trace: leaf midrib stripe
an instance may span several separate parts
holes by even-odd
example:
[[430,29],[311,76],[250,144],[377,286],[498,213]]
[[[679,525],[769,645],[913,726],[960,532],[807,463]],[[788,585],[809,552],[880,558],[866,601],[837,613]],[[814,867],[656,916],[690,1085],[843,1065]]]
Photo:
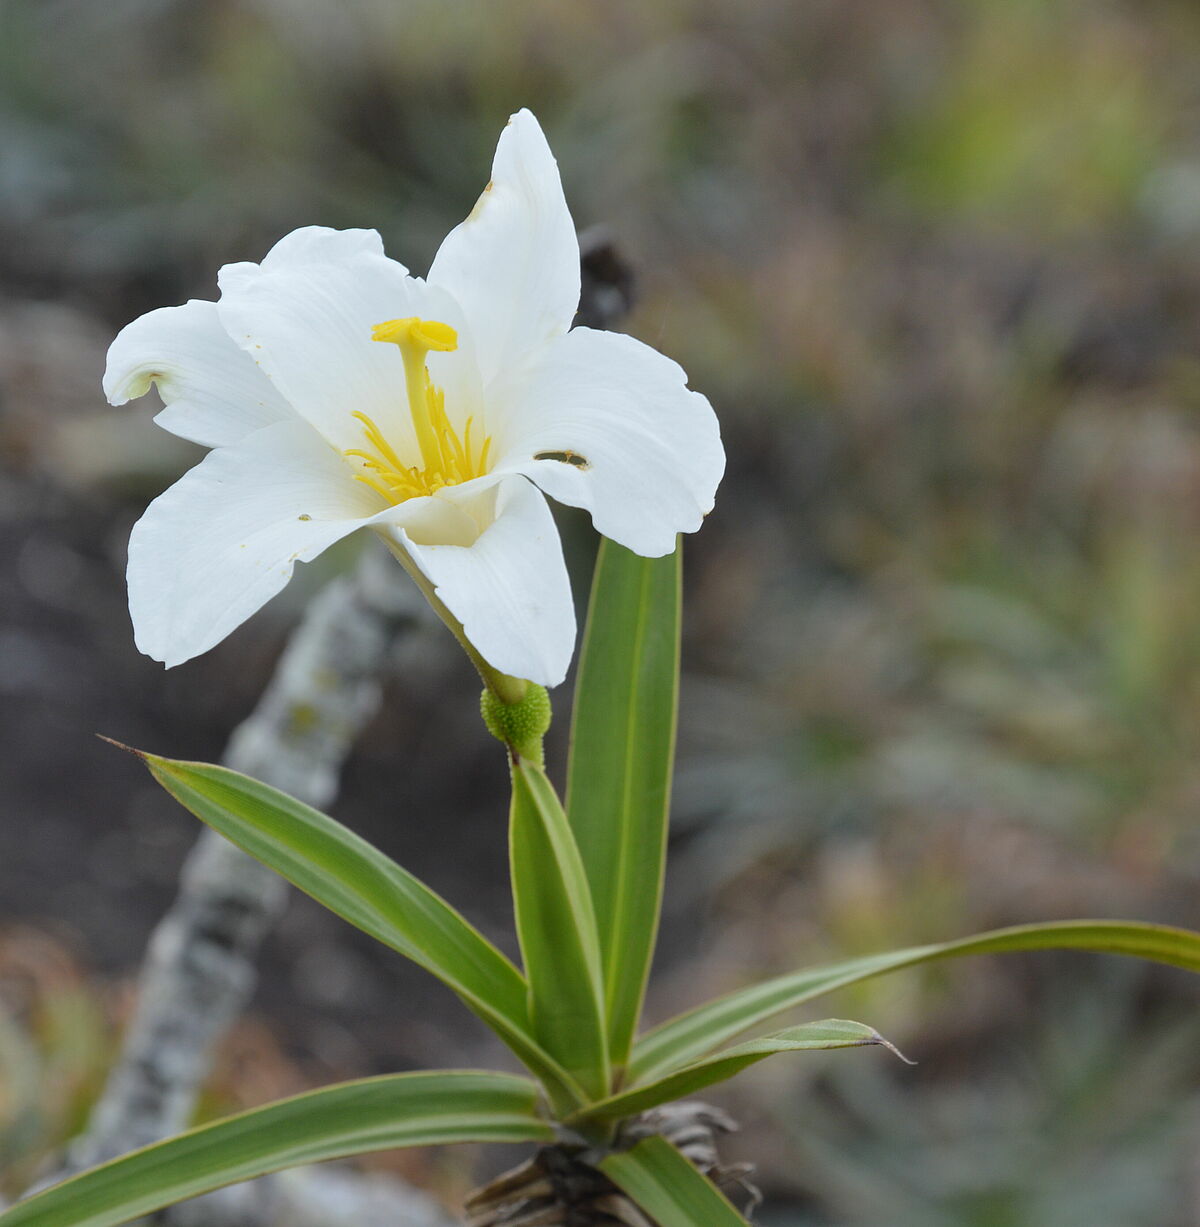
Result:
[[610,1027],[617,1000],[615,966],[623,946],[618,938],[624,935],[626,917],[625,904],[628,893],[627,866],[629,861],[630,837],[630,816],[633,786],[632,753],[636,740],[634,732],[641,690],[641,670],[638,666],[647,633],[646,599],[650,580],[650,567],[642,564],[639,584],[637,626],[631,658],[632,666],[630,678],[626,742],[625,746],[618,862],[612,904],[612,913],[615,923],[610,931],[611,941],[605,953],[605,977]]

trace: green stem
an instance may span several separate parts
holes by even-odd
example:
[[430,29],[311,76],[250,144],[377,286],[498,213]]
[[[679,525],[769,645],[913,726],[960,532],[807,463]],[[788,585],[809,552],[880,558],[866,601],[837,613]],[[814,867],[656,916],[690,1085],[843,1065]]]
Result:
[[523,698],[528,688],[528,681],[502,673],[487,663],[467,637],[461,624],[436,594],[435,588],[406,551],[385,533],[380,533],[389,549],[417,585],[432,607],[460,644],[475,667],[487,689],[503,704],[516,704]]

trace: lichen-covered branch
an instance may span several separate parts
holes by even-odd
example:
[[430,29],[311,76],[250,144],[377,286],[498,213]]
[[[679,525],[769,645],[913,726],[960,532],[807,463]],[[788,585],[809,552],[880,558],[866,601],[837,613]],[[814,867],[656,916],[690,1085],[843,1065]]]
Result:
[[[216,1045],[243,1008],[256,984],[255,959],[257,948],[285,905],[286,883],[214,832],[204,831],[184,866],[179,896],[155,930],[139,980],[137,1004],[119,1056],[85,1130],[70,1149],[62,1176],[166,1137],[188,1127]],[[317,807],[326,807],[336,795],[340,770],[359,732],[377,708],[386,659],[397,636],[432,621],[420,596],[383,550],[368,549],[353,574],[333,582],[308,607],[254,713],[235,731],[224,757],[227,765],[270,783]],[[395,1180],[362,1181],[324,1168],[314,1173],[291,1173],[224,1191],[168,1211],[166,1222],[214,1227],[225,1224],[389,1223],[389,1227],[440,1227],[448,1222],[433,1202]]]
[[[139,982],[138,1002],[120,1055],[86,1129],[69,1154],[70,1167],[90,1166],[188,1127],[198,1091],[209,1070],[213,1046],[244,1006],[256,983],[254,960],[260,942],[283,908],[287,887],[282,879],[215,833],[205,830],[186,862],[178,897],[153,934]],[[233,734],[224,762],[318,807],[327,806],[336,793],[340,769],[360,729],[376,710],[385,657],[396,635],[423,617],[423,603],[399,571],[370,549],[352,575],[333,582],[312,602],[255,711]]]
[[358,1172],[330,1165],[286,1170],[254,1181],[232,1186],[171,1207],[154,1220],[165,1227],[458,1227],[459,1220],[450,1216],[435,1200],[396,1177]]

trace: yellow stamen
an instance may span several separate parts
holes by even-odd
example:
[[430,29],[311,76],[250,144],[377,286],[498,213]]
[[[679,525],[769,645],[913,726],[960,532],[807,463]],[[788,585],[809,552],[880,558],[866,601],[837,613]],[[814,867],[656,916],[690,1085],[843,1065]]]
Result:
[[409,407],[422,459],[422,468],[403,464],[378,425],[363,412],[351,413],[361,423],[369,449],[347,449],[345,456],[359,460],[365,472],[355,476],[394,504],[470,480],[485,473],[491,438],[485,437],[477,459],[473,454],[471,431],[473,419],[467,418],[461,439],[446,414],[443,392],[432,383],[425,361],[428,351],[451,352],[457,348],[456,330],[438,321],[408,317],[374,325],[372,339],[397,344],[403,356]]

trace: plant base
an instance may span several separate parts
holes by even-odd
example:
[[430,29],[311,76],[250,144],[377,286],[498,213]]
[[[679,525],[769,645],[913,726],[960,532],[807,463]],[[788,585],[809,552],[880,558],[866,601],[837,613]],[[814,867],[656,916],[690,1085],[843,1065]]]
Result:
[[[464,1203],[469,1227],[658,1227],[594,1165],[604,1156],[597,1150],[565,1142],[540,1149],[532,1158],[469,1194]],[[736,1131],[737,1125],[727,1114],[709,1105],[692,1101],[667,1105],[643,1114],[623,1129],[616,1145],[617,1150],[653,1133],[666,1137],[703,1173],[720,1186],[740,1186],[754,1206],[761,1199],[757,1189],[747,1181],[752,1165],[721,1165],[717,1148],[718,1136]]]

